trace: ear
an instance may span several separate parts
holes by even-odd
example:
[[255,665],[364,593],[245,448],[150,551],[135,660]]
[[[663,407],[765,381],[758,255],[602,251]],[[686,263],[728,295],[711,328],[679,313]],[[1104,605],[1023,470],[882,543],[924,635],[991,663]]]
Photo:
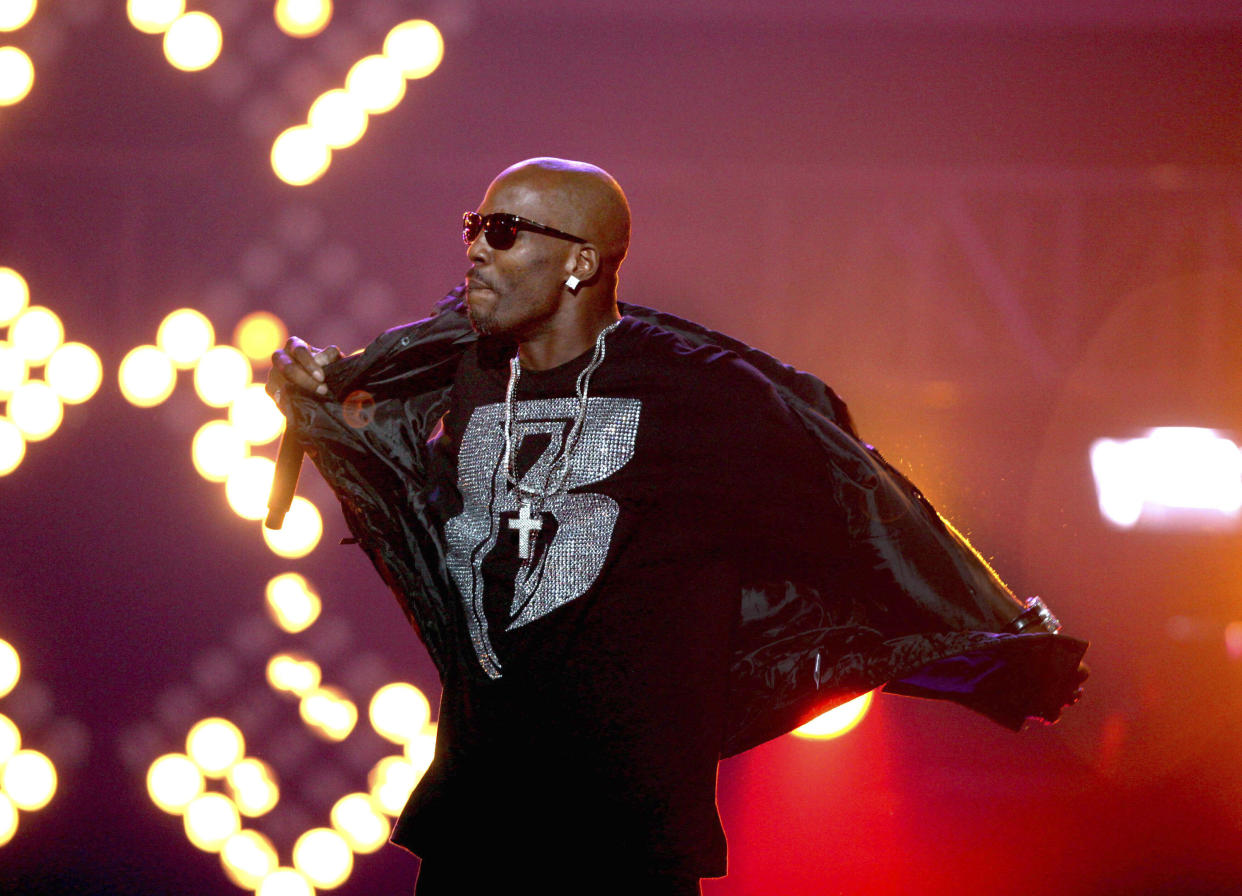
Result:
[[566,276],[575,276],[579,282],[586,282],[592,280],[600,270],[601,256],[597,247],[590,243],[575,245],[575,251],[571,254],[567,263]]

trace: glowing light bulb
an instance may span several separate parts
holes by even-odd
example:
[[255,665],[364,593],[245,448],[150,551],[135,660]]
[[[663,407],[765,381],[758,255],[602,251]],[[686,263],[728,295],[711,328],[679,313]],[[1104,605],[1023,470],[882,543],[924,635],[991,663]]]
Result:
[[357,720],[357,707],[339,689],[332,687],[321,687],[309,693],[301,699],[299,706],[299,714],[306,724],[326,739],[332,741],[344,740],[354,728]]
[[271,152],[271,161],[274,172],[282,181],[293,186],[302,186],[312,183],[325,173],[331,163],[331,150],[317,131],[309,126],[295,126],[281,133],[274,141]]
[[353,869],[353,854],[346,840],[336,830],[317,828],[304,832],[296,842],[293,851],[293,865],[315,886],[325,889],[331,889],[339,886],[347,880]]
[[[321,539],[323,532],[323,523],[321,515],[313,503],[301,496],[295,496],[285,517],[281,528],[277,530],[270,529],[265,526],[262,530],[263,537],[270,550],[279,556],[290,559],[300,558],[313,551]],[[264,498],[264,511],[266,511],[266,492]]]
[[231,767],[226,776],[226,784],[231,795],[241,814],[250,817],[259,817],[273,809],[279,800],[279,788],[273,771],[266,763],[254,758],[245,758]]
[[186,752],[196,765],[207,777],[218,778],[223,777],[229,768],[241,760],[244,754],[244,740],[241,732],[232,722],[222,718],[207,718],[197,723],[187,735]]
[[63,420],[63,405],[53,389],[45,383],[36,381],[29,381],[16,388],[9,399],[8,417],[27,441],[39,441],[50,437],[59,427]]
[[318,688],[322,678],[320,667],[314,661],[290,654],[277,654],[269,660],[266,671],[268,682],[274,689],[301,697],[308,695]]
[[325,92],[312,103],[308,115],[308,125],[329,148],[336,149],[346,148],[357,142],[367,130],[368,114],[357,97],[348,91],[339,88]]
[[172,393],[176,384],[176,372],[171,359],[162,351],[154,346],[140,346],[130,351],[123,359],[118,370],[118,380],[123,395],[130,403],[140,407],[153,407],[165,401]]
[[424,20],[411,20],[400,24],[391,29],[383,44],[384,55],[396,62],[406,79],[418,79],[430,75],[441,63],[444,53],[444,41],[439,29],[431,22]]
[[186,72],[202,71],[212,65],[219,56],[222,48],[223,38],[220,26],[208,13],[195,11],[187,13],[176,19],[165,31],[163,45],[166,58],[173,67]]
[[318,595],[303,576],[293,573],[285,573],[272,578],[267,585],[265,595],[269,614],[281,629],[290,633],[298,633],[308,628],[319,616],[322,604]]
[[0,774],[0,788],[19,810],[36,811],[42,809],[50,802],[56,791],[57,777],[55,769],[48,757],[37,751],[24,749],[17,752],[8,760]]
[[127,0],[127,14],[130,22],[137,30],[150,34],[162,33],[167,30],[172,23],[182,16],[185,10],[185,0]]
[[314,888],[299,871],[291,868],[279,868],[264,877],[254,896],[314,896]]
[[220,858],[226,874],[233,883],[242,889],[253,890],[257,889],[264,878],[278,867],[278,859],[276,851],[270,840],[260,832],[243,829],[227,839],[220,851]]
[[425,695],[413,685],[403,682],[394,682],[377,689],[369,705],[369,718],[377,733],[395,743],[404,744],[420,732],[430,719],[430,705]]
[[36,0],[5,0],[0,6],[0,32],[14,31],[23,27],[30,21],[34,14],[37,6]]
[[196,764],[185,755],[177,754],[167,754],[155,760],[149,768],[147,776],[148,794],[157,807],[170,814],[181,814],[192,801],[204,792],[205,785],[204,776]]
[[6,325],[12,322],[27,306],[29,302],[29,288],[23,276],[17,271],[11,268],[0,266],[0,325]]
[[273,441],[284,429],[285,419],[280,410],[267,394],[263,384],[255,383],[245,388],[231,403],[229,411],[229,420],[236,431],[246,442],[253,444],[263,444]]
[[248,449],[245,441],[227,421],[215,420],[204,424],[196,433],[191,444],[192,460],[195,468],[204,479],[215,482],[225,482],[228,476],[248,455]]
[[8,797],[0,792],[0,847],[5,846],[15,836],[18,825],[18,814],[17,809]]
[[390,823],[369,794],[355,793],[341,798],[332,808],[330,815],[332,825],[345,839],[352,851],[361,854],[369,854],[378,850],[386,843],[390,833]]
[[217,345],[204,353],[195,368],[194,383],[197,394],[205,404],[215,407],[227,407],[251,383],[252,372],[249,359],[233,346]]
[[230,508],[243,519],[258,520],[266,516],[268,496],[270,492],[275,470],[274,462],[267,458],[258,456],[253,456],[244,459],[233,468],[225,481],[225,495]]
[[4,766],[21,748],[21,736],[20,731],[15,723],[5,715],[0,714],[0,767]]
[[164,318],[157,331],[156,345],[168,355],[176,366],[183,369],[193,367],[214,344],[214,329],[205,315],[193,309],[183,308],[172,312]]
[[274,314],[264,311],[257,311],[248,314],[239,321],[234,332],[234,341],[238,348],[252,361],[268,363],[272,354],[282,346],[288,335],[284,322]]
[[322,32],[328,25],[332,17],[333,7],[331,0],[277,0],[273,10],[275,21],[279,28],[291,37],[302,38],[312,37]]
[[365,57],[354,64],[347,75],[345,89],[354,96],[365,111],[371,114],[381,114],[389,111],[399,104],[406,92],[405,77],[399,64],[384,55],[374,55]]
[[102,382],[103,370],[99,356],[89,346],[71,341],[57,348],[48,361],[45,374],[48,383],[64,403],[79,404],[88,400],[96,393]]
[[64,329],[59,317],[50,309],[39,306],[32,306],[23,311],[11,325],[9,336],[10,343],[32,364],[40,364],[48,360],[63,341]]
[[[8,695],[16,685],[20,677],[21,667],[20,658],[15,648],[5,640],[0,639],[0,698]],[[4,758],[0,758],[1,764]]]
[[236,806],[223,794],[209,792],[196,797],[185,809],[183,819],[186,835],[193,845],[206,852],[218,852],[232,836],[240,831],[240,816]]
[[22,100],[29,94],[33,87],[35,76],[33,64],[28,55],[17,47],[5,46],[0,48],[0,106],[14,105]]
[[7,418],[0,417],[0,476],[8,475],[17,469],[24,458],[26,450],[26,441],[17,425]]

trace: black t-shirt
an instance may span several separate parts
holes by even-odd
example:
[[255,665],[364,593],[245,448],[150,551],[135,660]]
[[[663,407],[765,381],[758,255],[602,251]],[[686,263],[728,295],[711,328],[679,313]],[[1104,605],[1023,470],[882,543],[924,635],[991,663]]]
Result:
[[[823,530],[790,536],[788,520],[801,509],[834,507],[828,494],[807,493],[807,484],[823,477],[789,475],[823,466],[822,453],[761,377],[728,351],[690,347],[665,330],[627,318],[606,339],[606,357],[590,379],[586,412],[563,491],[524,512],[505,472],[505,397],[512,351],[484,342],[465,353],[435,448],[429,500],[444,527],[449,571],[461,594],[467,634],[445,676],[435,761],[411,799],[393,839],[424,855],[521,856],[533,850],[573,856],[590,865],[622,860],[686,875],[710,876],[724,873],[724,839],[714,802],[715,778],[725,707],[731,638],[743,581],[778,569],[825,568]],[[593,355],[591,351],[557,369],[523,372],[516,392],[510,436],[513,476],[529,489],[542,489],[581,408],[574,385]]]

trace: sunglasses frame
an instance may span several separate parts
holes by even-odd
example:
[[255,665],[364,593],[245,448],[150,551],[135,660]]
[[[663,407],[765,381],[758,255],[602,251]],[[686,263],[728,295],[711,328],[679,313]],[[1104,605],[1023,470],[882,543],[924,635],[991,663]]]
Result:
[[518,232],[523,230],[580,244],[588,243],[585,239],[510,213],[496,212],[484,215],[468,211],[462,216],[462,241],[469,245],[482,234],[490,247],[499,251],[507,250],[514,245]]

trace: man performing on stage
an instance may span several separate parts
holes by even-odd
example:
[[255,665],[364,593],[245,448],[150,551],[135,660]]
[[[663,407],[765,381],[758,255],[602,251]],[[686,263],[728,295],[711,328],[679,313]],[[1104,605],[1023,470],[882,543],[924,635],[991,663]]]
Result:
[[825,385],[733,340],[665,314],[616,303],[617,275],[629,244],[630,210],[617,182],[594,165],[535,158],[503,171],[462,225],[471,267],[465,285],[441,303],[434,317],[387,332],[361,354],[346,358],[293,339],[276,356],[268,388],[289,418],[290,430],[337,492],[351,529],[395,593],[438,666],[443,686],[435,758],[395,827],[393,841],[422,856],[418,894],[502,892],[525,882],[545,893],[697,894],[700,878],[725,873],[725,842],[715,805],[716,763],[874,688],[956,701],[1017,730],[1028,716],[1053,721],[1077,693],[1084,643],[1056,634],[1059,624],[1037,598],[1022,604],[909,483],[856,435],[844,405]]

